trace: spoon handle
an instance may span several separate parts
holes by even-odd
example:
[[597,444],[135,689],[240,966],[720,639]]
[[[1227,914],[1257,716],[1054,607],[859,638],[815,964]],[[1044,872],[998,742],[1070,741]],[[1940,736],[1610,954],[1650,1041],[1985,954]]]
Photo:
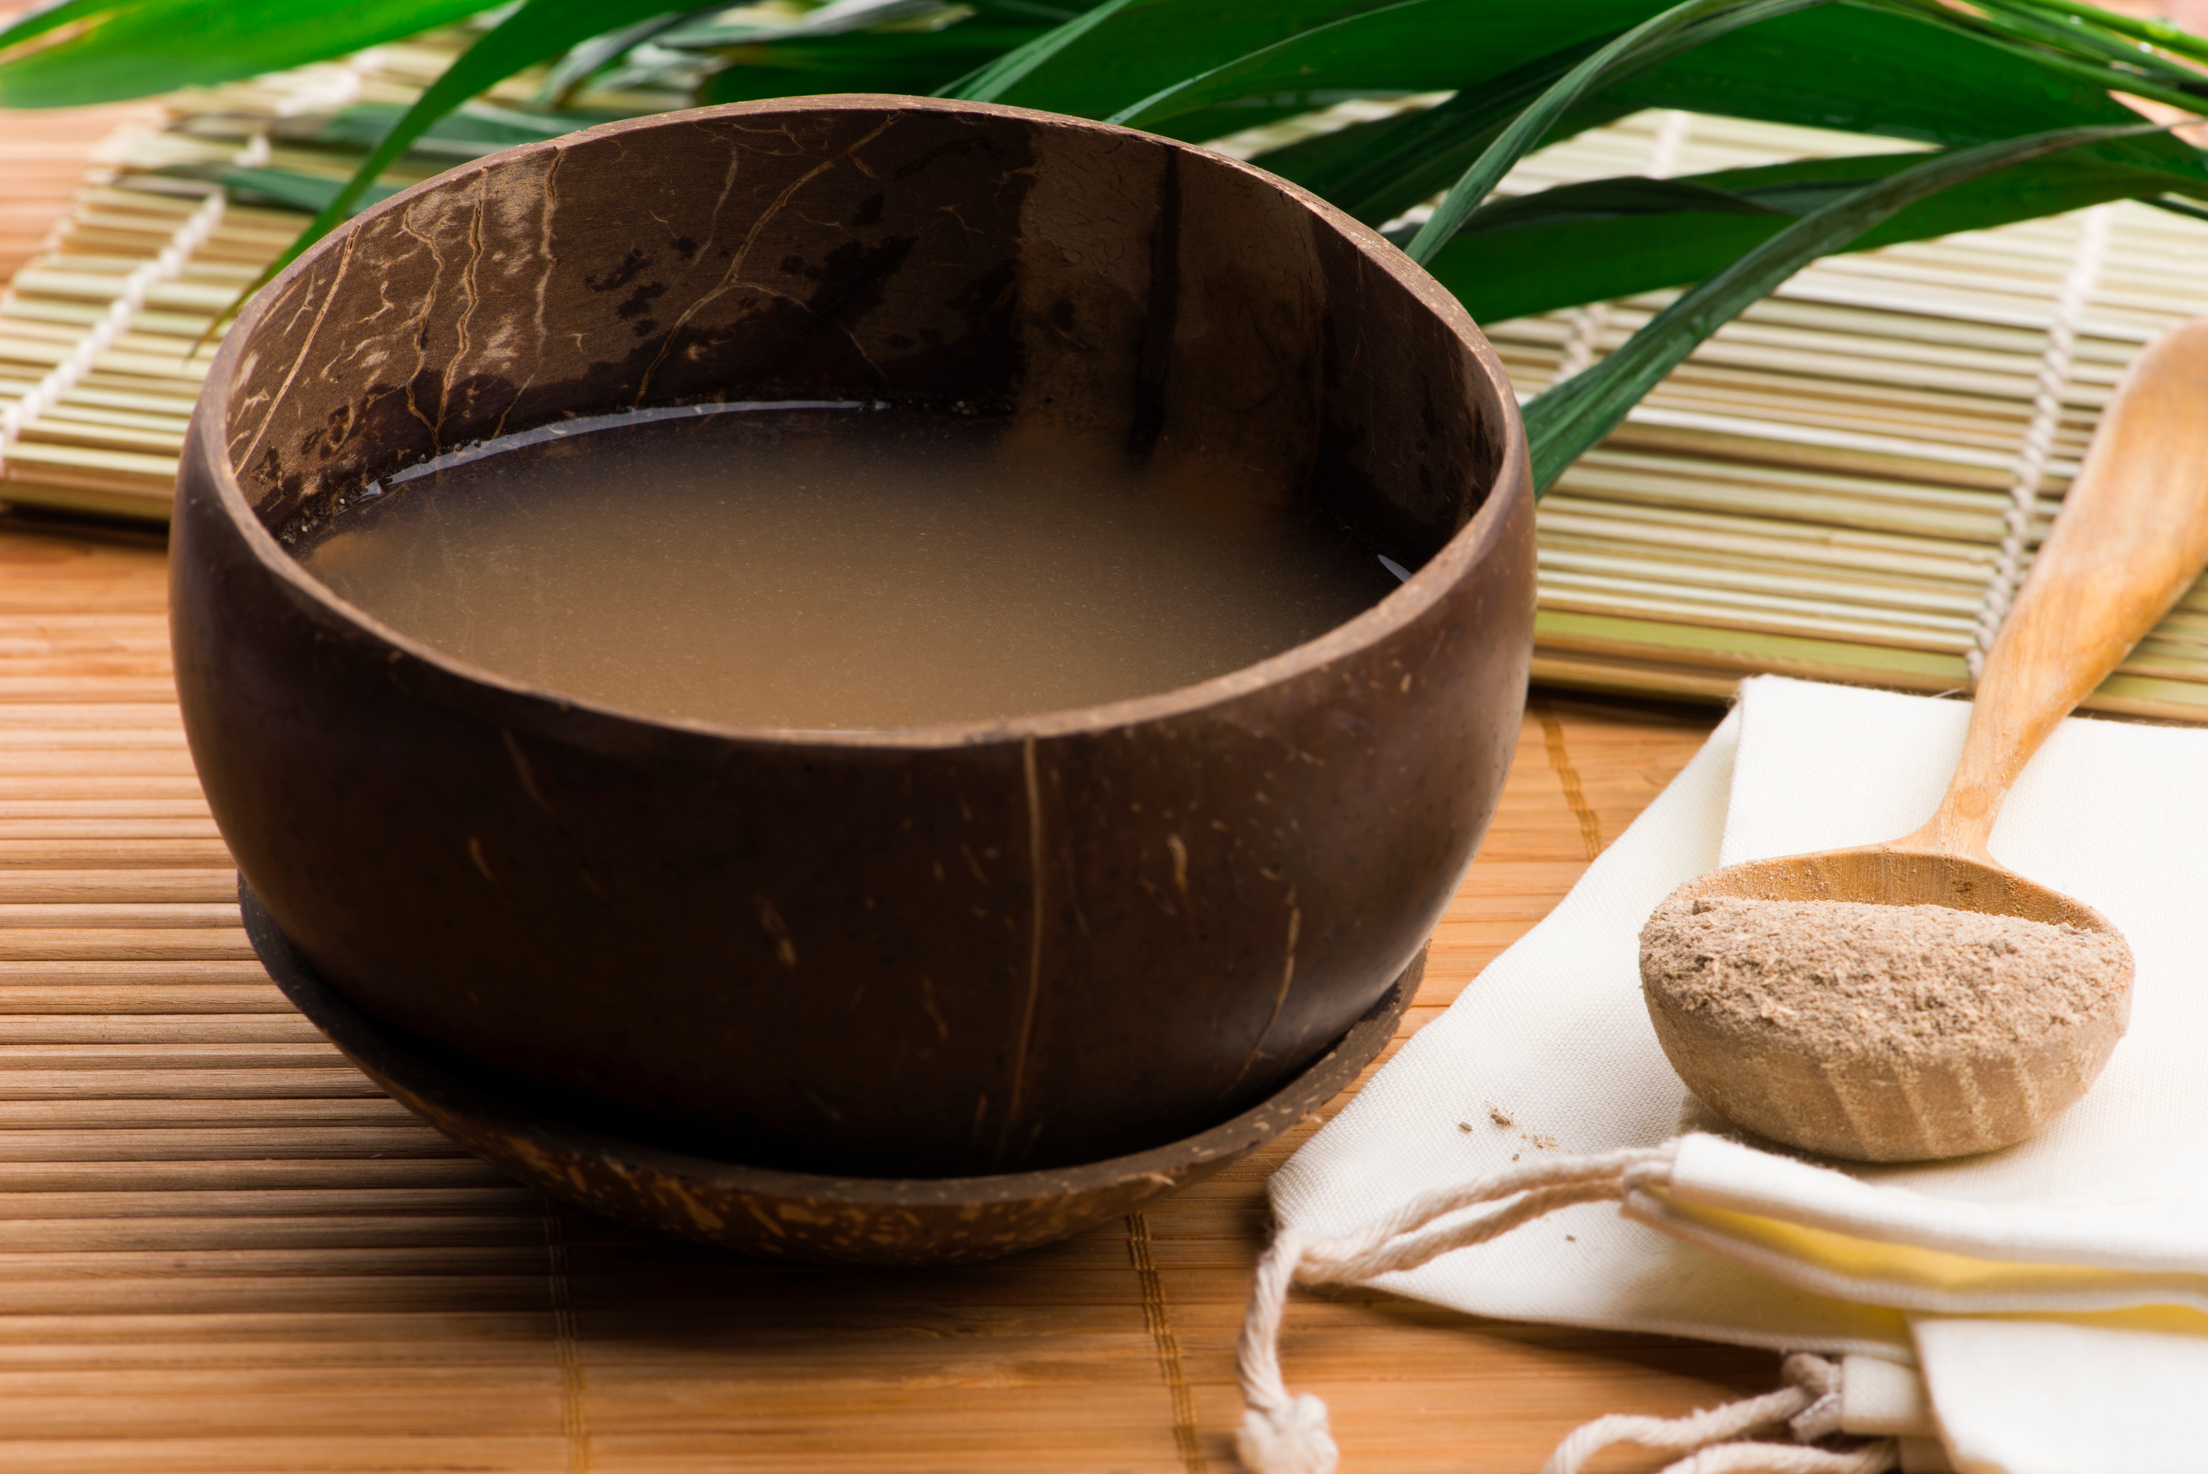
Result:
[[1986,660],[1976,690],[1964,750],[1940,808],[1925,827],[1896,846],[1987,859],[1986,842],[2010,785],[2055,726],[2110,673],[2192,584],[2208,562],[2208,317],[2173,327],[2136,359],[2103,415],[2087,456]]

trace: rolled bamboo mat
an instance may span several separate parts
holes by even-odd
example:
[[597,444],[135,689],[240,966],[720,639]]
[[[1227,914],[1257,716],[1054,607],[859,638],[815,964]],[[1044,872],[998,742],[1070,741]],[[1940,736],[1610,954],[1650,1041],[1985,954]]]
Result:
[[[212,329],[314,213],[268,197],[265,190],[330,189],[348,175],[364,147],[339,121],[351,109],[403,106],[442,71],[466,39],[457,29],[371,50],[347,60],[171,96],[129,115],[77,168],[69,208],[47,224],[36,252],[14,271],[0,305],[0,498],[18,506],[165,523],[187,420],[220,335]],[[409,154],[387,179],[407,184],[449,166],[453,159]],[[41,115],[13,113],[6,136],[35,152]],[[533,84],[527,74],[503,86],[517,93]],[[27,209],[44,197],[34,186],[23,197]],[[675,99],[641,98],[632,103],[678,105]]]
[[[1963,689],[2074,470],[2100,408],[2129,358],[2163,326],[2208,308],[2208,225],[2131,204],[1819,262],[1715,336],[1564,477],[1542,507],[1537,678],[1556,685],[1721,700],[1741,675],[1762,670],[1931,691]],[[61,228],[0,299],[0,494],[12,503],[159,521],[165,518],[186,420],[213,347],[202,335],[307,218],[269,193],[331,187],[359,156],[357,110],[411,101],[457,50],[449,32],[331,64],[171,98],[161,127],[141,122],[106,145]],[[1847,135],[1672,113],[1643,113],[1536,155],[1505,184],[1506,193],[1619,173],[1679,174],[1899,146]],[[2087,705],[2163,717],[2208,717],[2208,592],[2195,591]],[[1658,293],[1487,328],[1524,397],[1602,358],[1673,295]],[[1241,153],[1295,131],[1435,99],[1344,105],[1337,117],[1223,142]],[[408,157],[389,182],[427,177],[468,147],[447,142]],[[672,103],[670,97],[596,98],[612,112]],[[490,101],[520,101],[534,84],[524,75]]]
[[[2208,224],[2124,202],[2063,217],[1819,261],[1713,337],[1635,410],[1625,425],[1566,472],[1541,506],[1537,680],[1599,689],[1722,700],[1742,674],[1765,671],[1926,691],[1964,690],[2083,453],[2100,410],[2133,355],[2168,325],[2208,311]],[[1722,119],[1650,112],[1538,155],[1509,184],[1517,192],[1566,180],[1629,173],[1690,174],[1877,147],[1869,140]],[[2208,588],[2196,588],[2086,704],[2105,711],[2208,720]],[[1523,398],[1611,351],[1675,294],[1659,294],[1487,327]]]

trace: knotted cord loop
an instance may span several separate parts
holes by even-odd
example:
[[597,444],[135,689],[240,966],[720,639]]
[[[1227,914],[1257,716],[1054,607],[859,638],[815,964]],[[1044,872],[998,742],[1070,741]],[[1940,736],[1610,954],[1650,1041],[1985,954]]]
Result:
[[[1880,1474],[1898,1462],[1898,1445],[1890,1438],[1840,1452],[1804,1446],[1839,1430],[1842,1374],[1839,1362],[1799,1352],[1786,1358],[1781,1371],[1787,1385],[1773,1392],[1670,1419],[1616,1414],[1586,1423],[1562,1441],[1543,1468],[1542,1474],[1577,1474],[1601,1450],[1624,1442],[1664,1453],[1686,1453],[1690,1456],[1665,1468],[1664,1474]],[[1797,1443],[1736,1442],[1742,1435],[1785,1423]]]
[[[1328,1239],[1283,1227],[1261,1259],[1238,1350],[1237,1374],[1248,1408],[1236,1444],[1243,1462],[1254,1474],[1332,1474],[1340,1461],[1320,1398],[1289,1393],[1278,1361],[1278,1341],[1291,1284],[1354,1283],[1417,1267],[1445,1253],[1487,1241],[1546,1214],[1579,1203],[1623,1200],[1632,1190],[1668,1181],[1677,1144],[1537,1162],[1470,1183],[1424,1193],[1361,1231]],[[1485,1204],[1502,1204],[1491,1211],[1440,1222]]]

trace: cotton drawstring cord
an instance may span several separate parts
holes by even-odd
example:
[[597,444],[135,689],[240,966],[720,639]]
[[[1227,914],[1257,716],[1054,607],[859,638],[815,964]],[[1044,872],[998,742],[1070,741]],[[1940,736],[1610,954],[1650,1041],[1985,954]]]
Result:
[[[1340,1462],[1322,1401],[1313,1395],[1292,1395],[1284,1384],[1277,1347],[1291,1284],[1360,1283],[1387,1273],[1410,1270],[1455,1249],[1482,1243],[1551,1212],[1581,1203],[1623,1200],[1632,1190],[1668,1181],[1677,1145],[1666,1145],[1538,1162],[1468,1184],[1427,1192],[1358,1232],[1329,1239],[1282,1228],[1261,1260],[1238,1351],[1238,1379],[1248,1407],[1236,1444],[1243,1463],[1255,1474],[1332,1474]],[[1490,1203],[1501,1206],[1460,1218],[1452,1216]]]
[[[1477,1181],[1424,1194],[1350,1235],[1323,1238],[1283,1226],[1261,1259],[1238,1348],[1237,1375],[1248,1408],[1236,1441],[1241,1461],[1252,1474],[1335,1474],[1340,1462],[1322,1399],[1288,1391],[1277,1351],[1285,1308],[1292,1284],[1352,1284],[1415,1268],[1453,1250],[1489,1241],[1541,1216],[1575,1204],[1624,1200],[1636,1190],[1668,1184],[1678,1145],[1665,1145],[1537,1162]],[[1825,1357],[1795,1353],[1783,1363],[1786,1386],[1774,1392],[1671,1419],[1616,1414],[1589,1422],[1564,1439],[1541,1474],[1577,1474],[1603,1448],[1623,1443],[1686,1456],[1662,1474],[1880,1474],[1898,1463],[1898,1445],[1889,1438],[1840,1452],[1807,1446],[1840,1430],[1841,1366]],[[1796,1443],[1737,1442],[1744,1434],[1784,1424]]]
[[1835,1452],[1807,1446],[1766,1443],[1726,1443],[1707,1447],[1663,1470],[1660,1474],[1881,1474],[1898,1466],[1898,1454],[1895,1440],[1881,1439],[1854,1450]]
[[[1788,1384],[1777,1391],[1671,1419],[1626,1415],[1601,1417],[1575,1430],[1556,1449],[1540,1474],[1578,1474],[1599,1451],[1625,1442],[1659,1452],[1690,1454],[1663,1470],[1665,1474],[1879,1474],[1898,1463],[1898,1444],[1885,1438],[1852,1450],[1834,1451],[1805,1446],[1840,1430],[1841,1368],[1836,1361],[1800,1352],[1785,1359],[1781,1373]],[[1736,1442],[1743,1434],[1785,1423],[1796,1443]]]

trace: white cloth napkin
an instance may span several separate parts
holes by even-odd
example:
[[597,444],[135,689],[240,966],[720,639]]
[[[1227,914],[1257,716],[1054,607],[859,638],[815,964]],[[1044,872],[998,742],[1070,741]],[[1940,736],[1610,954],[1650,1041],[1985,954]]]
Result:
[[[1377,1283],[1401,1293],[1481,1315],[1660,1332],[1742,1344],[1879,1359],[1849,1372],[1850,1432],[1938,1435],[1957,1468],[2023,1474],[2208,1474],[2208,892],[2208,731],[2071,719],[2054,734],[2009,798],[1990,846],[2004,864],[2100,909],[2130,940],[2138,964],[2131,1029],[2091,1094],[2040,1137],[2002,1152],[1947,1163],[1870,1167],[1807,1160],[1743,1139],[1687,1093],[1658,1048],[1638,989],[1637,935],[1651,908],[1677,884],[1725,863],[1892,838],[1916,828],[1934,808],[1959,750],[1969,709],[1962,703],[1759,677],[1701,752],[1541,924],[1495,961],[1271,1181],[1282,1228],[1313,1236],[1347,1234],[1419,1194],[1560,1154],[1654,1145],[1683,1135],[1667,1191],[1631,1193],[1624,1205],[1585,1202]],[[1907,1467],[1939,1467],[1936,1446],[1904,1442]]]

